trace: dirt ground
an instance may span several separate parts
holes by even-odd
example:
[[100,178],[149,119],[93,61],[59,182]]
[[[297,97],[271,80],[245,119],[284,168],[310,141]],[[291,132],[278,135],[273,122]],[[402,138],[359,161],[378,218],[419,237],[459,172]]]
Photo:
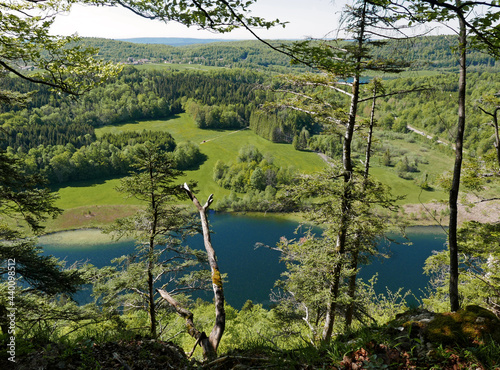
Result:
[[[487,201],[479,198],[473,195],[469,195],[459,200],[459,205],[458,220],[459,224],[468,221],[475,221],[483,223],[496,223],[500,222],[500,200],[493,200]],[[448,224],[448,206],[447,202],[433,202],[435,203],[417,204],[410,204],[402,206],[404,213],[408,216],[412,223],[423,225],[436,225],[440,223],[445,226]]]

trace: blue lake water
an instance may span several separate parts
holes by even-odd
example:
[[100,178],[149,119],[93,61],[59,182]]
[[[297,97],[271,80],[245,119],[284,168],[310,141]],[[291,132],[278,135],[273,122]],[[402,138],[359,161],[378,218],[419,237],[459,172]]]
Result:
[[[242,215],[210,213],[211,228],[213,232],[212,243],[216,251],[221,272],[227,274],[227,282],[224,286],[226,299],[229,304],[238,309],[248,300],[268,306],[270,302],[269,293],[285,268],[284,264],[279,262],[279,252],[265,248],[255,248],[256,243],[274,246],[282,235],[290,239],[301,236],[294,233],[299,223],[271,217],[255,217]],[[439,227],[416,227],[407,229],[407,234],[413,245],[391,244],[391,259],[376,260],[370,265],[362,267],[360,275],[366,281],[374,274],[378,273],[377,291],[384,292],[386,286],[394,292],[401,287],[411,290],[418,298],[428,283],[428,278],[421,273],[426,258],[431,255],[433,250],[441,250],[445,248],[446,235]],[[134,252],[134,242],[129,240],[116,242],[101,238],[91,239],[85,232],[69,231],[40,238],[40,244],[46,253],[65,260],[69,263],[77,261],[88,261],[98,267],[109,265],[111,259]],[[187,242],[191,247],[203,249],[203,240],[201,234],[190,238]],[[395,238],[401,242],[406,241],[401,238]],[[206,296],[211,300],[211,295]]]

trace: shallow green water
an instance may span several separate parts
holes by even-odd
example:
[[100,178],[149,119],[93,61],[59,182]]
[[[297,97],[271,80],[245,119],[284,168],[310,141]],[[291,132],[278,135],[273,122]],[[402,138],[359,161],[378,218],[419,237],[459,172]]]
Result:
[[[299,223],[270,217],[261,217],[227,214],[218,214],[212,213],[210,217],[211,227],[214,232],[212,242],[218,257],[220,270],[228,275],[228,281],[224,287],[226,299],[233,307],[240,308],[247,299],[269,306],[269,295],[274,283],[284,270],[284,265],[279,262],[279,252],[264,248],[255,248],[256,242],[274,246],[281,236],[296,238],[300,236],[294,233]],[[391,244],[391,259],[373,261],[371,265],[362,268],[360,276],[366,280],[378,272],[378,292],[385,292],[385,287],[396,291],[400,286],[411,290],[415,295],[420,296],[428,281],[427,277],[421,274],[425,259],[435,250],[443,250],[446,238],[441,228],[431,227],[421,227],[408,229],[408,235],[413,243],[412,246]],[[88,261],[98,267],[106,266],[111,259],[134,251],[134,242],[130,240],[116,242],[96,230],[79,230],[53,234],[40,238],[40,243],[44,248],[45,252],[64,259],[69,263],[76,261]],[[203,241],[200,234],[187,240],[192,248],[203,248]],[[207,294],[207,300],[212,298]]]

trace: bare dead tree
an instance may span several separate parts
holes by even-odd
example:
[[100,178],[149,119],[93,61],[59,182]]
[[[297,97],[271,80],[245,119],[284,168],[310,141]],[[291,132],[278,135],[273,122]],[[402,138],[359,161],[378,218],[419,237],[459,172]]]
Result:
[[202,347],[204,359],[214,359],[217,355],[217,349],[225,329],[225,319],[224,298],[222,278],[218,267],[216,255],[211,243],[207,214],[208,209],[213,201],[213,194],[210,195],[206,203],[202,206],[185,182],[183,188],[198,210],[200,215],[204,240],[204,245],[207,253],[209,265],[211,269],[212,283],[215,301],[215,311],[216,315],[214,327],[208,337],[204,332],[200,332],[194,325],[193,314],[188,310],[184,308],[169,294],[163,290],[158,290],[160,294],[176,311],[179,315],[185,319],[189,334],[197,340],[191,355],[198,344]]

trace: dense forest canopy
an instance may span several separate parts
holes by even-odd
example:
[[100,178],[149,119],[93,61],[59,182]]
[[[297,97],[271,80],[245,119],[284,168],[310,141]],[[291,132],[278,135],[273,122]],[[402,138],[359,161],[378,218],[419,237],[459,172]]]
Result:
[[[82,43],[99,49],[99,58],[125,63],[141,62],[183,64],[191,63],[200,65],[235,68],[247,68],[270,71],[284,72],[290,70],[305,70],[303,66],[297,65],[290,65],[290,57],[278,52],[257,41],[249,40],[189,45],[176,47],[167,45],[155,44],[143,44],[106,39],[90,38],[84,38]],[[375,58],[383,55],[401,58],[410,63],[413,70],[426,70],[457,71],[458,67],[454,45],[454,35],[446,36],[432,36],[420,37],[403,41],[393,40],[374,51]],[[499,66],[495,58],[483,52],[476,50],[470,50],[468,59],[473,71],[476,67],[484,71],[488,70],[496,71]],[[289,45],[293,42],[286,40],[273,40],[271,44],[277,47],[283,45]]]

